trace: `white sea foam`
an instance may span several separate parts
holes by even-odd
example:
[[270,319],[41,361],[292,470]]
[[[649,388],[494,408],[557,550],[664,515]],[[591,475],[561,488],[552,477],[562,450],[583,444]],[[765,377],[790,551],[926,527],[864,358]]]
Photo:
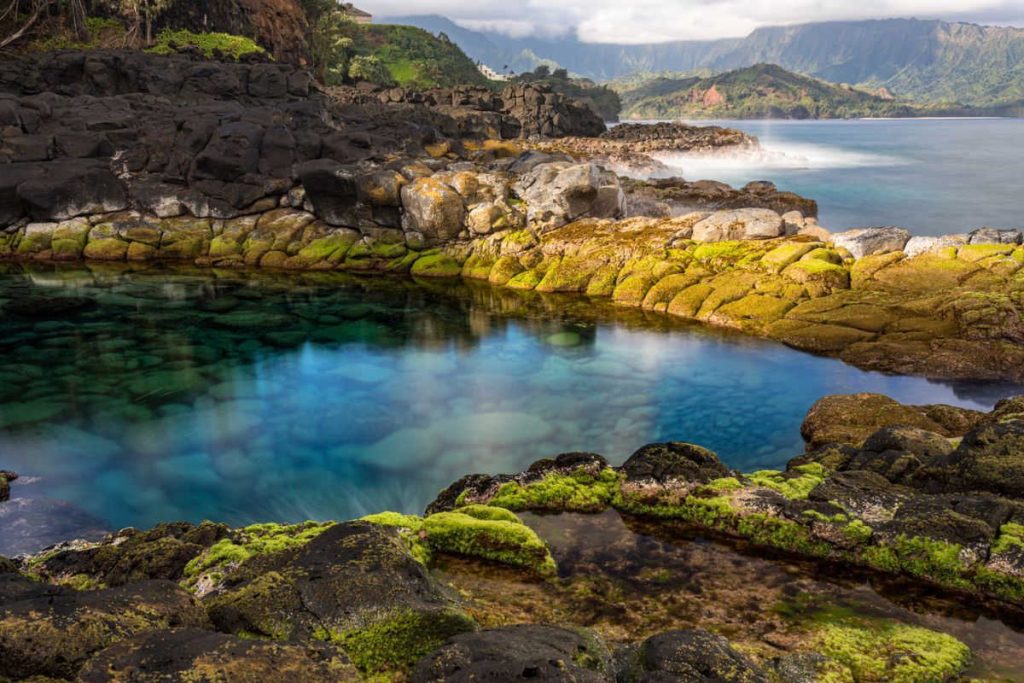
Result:
[[780,142],[764,141],[759,149],[749,150],[723,151],[706,153],[660,152],[651,155],[675,172],[689,179],[709,178],[723,179],[752,175],[762,178],[773,171],[794,170],[813,170],[892,166],[906,163],[897,157],[810,143]]

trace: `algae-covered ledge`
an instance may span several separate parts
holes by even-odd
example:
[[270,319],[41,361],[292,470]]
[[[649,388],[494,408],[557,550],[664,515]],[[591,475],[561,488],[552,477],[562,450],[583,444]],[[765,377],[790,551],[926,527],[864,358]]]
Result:
[[[941,406],[905,406],[877,394],[823,398],[809,413],[803,429],[808,448],[782,471],[736,472],[710,451],[689,443],[659,443],[642,447],[617,468],[595,453],[570,453],[539,461],[519,475],[467,475],[442,492],[422,516],[383,512],[345,523],[261,524],[234,529],[221,524],[165,524],[148,531],[124,530],[98,543],[73,542],[0,566],[0,641],[6,653],[0,675],[107,680],[100,673],[112,666],[150,666],[194,673],[228,651],[239,670],[265,670],[279,660],[314,680],[446,680],[458,670],[508,673],[532,665],[580,680],[608,681],[671,672],[684,663],[723,681],[896,681],[902,683],[955,680],[972,665],[972,649],[954,635],[888,614],[822,602],[811,594],[783,593],[759,610],[778,632],[760,636],[730,627],[659,630],[659,624],[684,623],[635,588],[612,591],[576,568],[578,549],[557,559],[566,541],[549,535],[563,515],[571,526],[591,517],[613,526],[609,513],[667,540],[688,529],[714,539],[738,539],[754,554],[779,553],[812,564],[853,567],[933,586],[948,595],[971,595],[993,609],[1024,610],[1024,489],[1012,455],[1024,443],[1023,399],[1004,400],[989,414]],[[587,605],[586,613],[558,626],[522,622],[525,609],[547,619],[570,604]],[[644,637],[626,636],[612,615],[635,602],[644,609],[628,618]],[[681,579],[664,567],[645,579],[662,587]],[[173,665],[159,658],[171,648],[185,648]]]

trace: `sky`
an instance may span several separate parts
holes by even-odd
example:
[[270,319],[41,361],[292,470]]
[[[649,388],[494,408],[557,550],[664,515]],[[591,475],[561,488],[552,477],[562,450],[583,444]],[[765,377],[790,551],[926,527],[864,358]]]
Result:
[[585,42],[636,43],[740,37],[761,26],[805,23],[819,21],[902,17],[935,18],[998,25],[1024,26],[1024,0],[359,0],[355,4],[379,17],[421,14],[441,14],[468,28],[497,30],[514,35],[556,35],[574,32]]

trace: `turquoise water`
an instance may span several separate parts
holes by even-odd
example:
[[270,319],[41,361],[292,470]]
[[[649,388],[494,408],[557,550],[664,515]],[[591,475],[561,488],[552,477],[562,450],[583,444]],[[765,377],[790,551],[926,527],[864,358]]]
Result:
[[798,429],[806,410],[822,394],[875,390],[909,402],[946,402],[986,409],[1011,387],[959,386],[863,372],[836,361],[798,353],[780,345],[689,326],[657,315],[590,304],[583,299],[559,298],[450,283],[421,286],[406,280],[359,280],[337,274],[262,275],[203,270],[176,271],[74,268],[0,272],[0,467],[24,475],[11,490],[16,500],[0,507],[0,526],[23,513],[20,546],[42,543],[53,523],[66,535],[85,529],[149,526],[161,521],[211,519],[236,524],[265,520],[345,519],[386,508],[418,512],[445,486],[466,472],[516,472],[538,458],[572,450],[597,451],[619,464],[640,445],[659,440],[687,440],[709,446],[736,468],[777,467],[803,449]]
[[669,154],[662,159],[689,180],[708,178],[736,184],[767,178],[782,188],[818,200],[821,224],[832,230],[871,225],[900,225],[922,236],[964,232],[982,226],[1005,228],[1024,228],[1024,206],[1019,179],[1024,176],[1024,119],[909,119],[899,120],[807,121],[723,121],[714,123],[740,129],[759,137],[765,152],[759,155],[700,157]]

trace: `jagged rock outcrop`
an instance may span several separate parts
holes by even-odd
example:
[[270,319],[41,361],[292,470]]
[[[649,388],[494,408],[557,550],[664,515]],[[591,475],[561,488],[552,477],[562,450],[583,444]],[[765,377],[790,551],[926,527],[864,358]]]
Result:
[[588,107],[554,91],[544,84],[515,84],[507,86],[499,95],[489,89],[466,86],[419,91],[402,88],[392,88],[381,91],[378,96],[381,102],[417,105],[433,108],[456,119],[464,132],[502,139],[517,138],[560,138],[570,136],[590,137],[600,135],[607,130],[603,120]]

